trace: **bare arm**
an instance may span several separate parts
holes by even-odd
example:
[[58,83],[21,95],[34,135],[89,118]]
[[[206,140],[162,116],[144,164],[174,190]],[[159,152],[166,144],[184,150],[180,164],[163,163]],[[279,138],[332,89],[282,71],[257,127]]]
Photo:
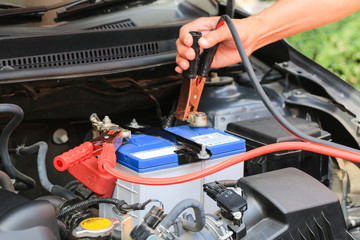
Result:
[[[278,2],[256,15],[243,19],[233,19],[248,56],[254,51],[266,45],[289,36],[315,28],[341,19],[355,12],[360,9],[360,0],[279,0]],[[194,58],[194,51],[190,48],[192,44],[192,38],[188,31],[199,31],[203,32],[203,36],[199,41],[200,48],[208,48],[213,46],[218,43],[221,43],[215,56],[212,66],[216,68],[230,65],[241,61],[234,44],[228,28],[224,26],[215,31],[209,31],[214,29],[218,20],[217,16],[210,18],[200,18],[190,23],[185,25],[181,28],[179,38],[176,43],[178,52],[176,59],[177,64],[176,71],[180,73],[189,67],[188,61]]]
[[276,4],[256,15],[260,24],[260,30],[257,35],[257,48],[259,48],[275,41],[324,25],[337,21],[355,12],[360,9],[360,0],[279,0]]

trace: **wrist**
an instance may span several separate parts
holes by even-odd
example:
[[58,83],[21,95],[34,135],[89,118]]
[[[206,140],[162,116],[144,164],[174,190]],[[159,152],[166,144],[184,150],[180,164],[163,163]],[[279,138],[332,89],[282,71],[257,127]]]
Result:
[[252,35],[251,38],[253,42],[253,51],[257,50],[258,49],[275,41],[270,33],[271,33],[271,29],[270,29],[265,17],[261,15],[254,15],[249,18],[249,27]]
[[[240,37],[241,41],[244,46],[245,50],[249,56],[253,51],[254,51],[258,49],[263,46],[263,42],[261,37],[262,37],[264,32],[266,32],[264,24],[262,22],[262,18],[255,15],[242,19],[235,19],[234,22],[238,33]],[[231,33],[230,36],[232,38]]]

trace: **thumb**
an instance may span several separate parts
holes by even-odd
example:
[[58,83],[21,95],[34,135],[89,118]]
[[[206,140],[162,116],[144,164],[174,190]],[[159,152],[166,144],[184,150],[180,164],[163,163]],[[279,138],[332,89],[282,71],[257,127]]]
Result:
[[212,47],[218,43],[219,43],[225,40],[227,32],[226,33],[226,28],[222,27],[217,30],[210,31],[209,33],[201,37],[198,42],[200,47],[206,49]]

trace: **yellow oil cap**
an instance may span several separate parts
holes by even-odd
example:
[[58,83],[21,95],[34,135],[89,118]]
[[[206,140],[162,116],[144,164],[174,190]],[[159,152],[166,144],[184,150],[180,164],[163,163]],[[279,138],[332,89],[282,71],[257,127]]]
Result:
[[81,222],[81,227],[88,230],[104,230],[112,226],[112,221],[109,220],[109,219],[98,217],[93,217],[95,218],[90,218],[86,219]]

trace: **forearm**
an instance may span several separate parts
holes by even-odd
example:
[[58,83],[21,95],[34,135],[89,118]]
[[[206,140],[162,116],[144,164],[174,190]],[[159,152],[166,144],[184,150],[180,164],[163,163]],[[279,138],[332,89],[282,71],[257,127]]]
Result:
[[295,34],[309,30],[317,27],[331,23],[343,18],[360,9],[360,0],[279,0],[277,3],[257,15],[253,16],[254,20],[258,22],[258,29],[254,29],[255,34],[254,39],[256,39],[256,49],[257,49],[268,44]]
[[[274,5],[258,14],[244,19],[234,19],[235,25],[246,52],[249,56],[254,51],[268,44],[301,32],[305,31],[327,24],[331,23],[343,18],[360,9],[360,0],[278,0]],[[206,49],[220,43],[216,54],[212,63],[212,67],[217,68],[224,67],[241,61],[231,34],[227,27],[222,27],[213,31],[219,19],[213,16],[212,18],[200,18],[183,26],[180,30],[180,34],[176,44],[178,52],[176,59],[177,64],[176,71],[180,73],[188,68],[189,64],[188,60],[193,60],[195,56],[195,51],[191,49],[192,39],[189,31],[201,31],[203,35],[198,42],[201,48]]]

